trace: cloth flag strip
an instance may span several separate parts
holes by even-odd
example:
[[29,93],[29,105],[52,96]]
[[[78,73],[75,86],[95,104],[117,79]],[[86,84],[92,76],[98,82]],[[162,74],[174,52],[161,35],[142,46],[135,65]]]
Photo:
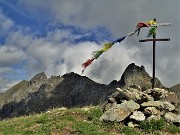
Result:
[[140,29],[144,27],[150,27],[149,31],[147,35],[148,38],[154,35],[156,32],[158,26],[170,26],[170,24],[168,23],[161,23],[157,24],[156,20],[151,20],[147,22],[139,22],[136,26],[136,27],[135,31],[128,33],[127,36],[124,36],[118,39],[113,42],[107,43],[104,44],[102,49],[97,51],[93,51],[92,54],[92,58],[87,60],[86,62],[82,64],[82,68],[83,66],[84,68],[82,71],[82,75],[84,71],[95,59],[96,59],[100,57],[103,53],[109,50],[114,44],[122,42],[122,41],[128,37],[132,36],[133,35],[137,32],[138,32],[137,35],[138,36],[140,32]]
[[94,58],[90,58],[92,59],[88,59],[85,63],[81,64],[83,65],[81,66],[85,68],[82,70],[82,75],[83,73],[86,68],[87,67],[93,62]]
[[109,43],[105,43],[102,49],[97,51],[94,51],[92,54],[92,58],[87,60],[86,62],[82,64],[82,68],[83,66],[84,68],[82,71],[82,75],[83,73],[86,68],[87,67],[95,60],[93,59],[97,59],[101,54],[102,56],[102,52],[103,53],[110,49],[113,45],[122,41],[127,37],[125,36],[123,37],[122,37],[118,39],[113,42]]

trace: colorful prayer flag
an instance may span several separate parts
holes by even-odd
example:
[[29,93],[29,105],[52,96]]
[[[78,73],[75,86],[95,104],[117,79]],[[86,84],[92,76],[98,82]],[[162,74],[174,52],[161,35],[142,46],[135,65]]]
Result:
[[102,52],[104,52],[110,49],[113,45],[113,43],[105,43],[102,50],[104,51]]
[[157,28],[156,26],[152,26],[149,31],[147,35],[148,38],[154,35],[155,35]]
[[94,59],[93,57],[92,59],[88,59],[85,63],[81,64],[83,65],[81,66],[85,68],[90,65]]
[[118,39],[113,42],[107,43],[105,43],[102,49],[97,51],[94,51],[92,54],[92,58],[87,60],[86,62],[81,65],[85,68],[82,70],[82,74],[83,73],[86,67],[90,65],[93,61],[95,59],[99,58],[101,54],[109,50],[115,43],[119,43],[125,39],[127,37],[129,37],[133,35],[137,32],[139,33],[136,35],[139,35],[140,31],[141,28],[144,27],[151,27],[147,35],[147,37],[150,37],[156,33],[157,27],[158,26],[165,26],[170,25],[169,23],[165,23],[157,24],[156,20],[151,20],[147,22],[139,22],[136,26],[136,27],[135,31],[128,33],[127,36],[122,37]]

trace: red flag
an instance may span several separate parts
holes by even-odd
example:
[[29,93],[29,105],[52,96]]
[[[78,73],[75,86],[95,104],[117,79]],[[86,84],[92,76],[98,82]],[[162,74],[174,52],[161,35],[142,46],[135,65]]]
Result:
[[149,25],[148,24],[143,22],[139,22],[136,27],[136,28],[149,27]]
[[83,65],[81,66],[85,68],[83,69],[81,74],[83,74],[84,71],[86,67],[90,65],[93,61],[95,58],[91,58],[93,59],[88,59],[85,63],[81,64]]
[[81,66],[85,68],[90,65],[94,59],[93,57],[92,59],[88,59],[85,63],[81,64],[83,65]]

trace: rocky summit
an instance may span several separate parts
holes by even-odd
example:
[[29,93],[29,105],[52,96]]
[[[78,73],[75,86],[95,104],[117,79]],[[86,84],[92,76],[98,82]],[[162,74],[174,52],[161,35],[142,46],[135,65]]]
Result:
[[[10,89],[5,92],[0,94],[0,119],[9,118],[24,115],[28,115],[34,113],[39,113],[47,110],[52,108],[61,107],[79,107],[95,105],[101,105],[106,103],[107,101],[113,103],[116,101],[119,104],[124,100],[124,104],[120,105],[116,105],[123,108],[126,104],[130,107],[137,104],[142,106],[141,103],[152,101],[155,101],[160,99],[163,105],[169,107],[168,109],[172,110],[173,106],[170,105],[178,104],[179,99],[172,94],[171,95],[165,91],[158,91],[154,92],[150,90],[143,92],[145,90],[151,88],[151,78],[143,66],[140,67],[132,63],[126,69],[119,81],[114,80],[108,85],[104,84],[100,84],[95,82],[87,77],[79,75],[75,73],[68,73],[62,76],[51,76],[49,79],[43,72],[36,75],[29,81],[22,81],[14,86]],[[136,116],[142,114],[139,112],[135,112],[139,107],[135,108],[130,108],[127,110],[121,110],[121,114],[129,114],[134,113],[133,118]],[[166,89],[157,78],[155,87]],[[156,110],[148,107],[155,107],[153,106],[147,106],[147,112],[156,112]],[[108,104],[105,108],[112,107],[112,104]],[[120,88],[118,92],[116,88]],[[169,102],[165,104],[164,101]],[[125,116],[120,119],[121,121]],[[128,91],[124,90],[128,88]],[[111,98],[110,95],[114,95]],[[173,98],[170,97],[174,96]]]
[[[122,87],[127,87],[125,88],[132,86],[134,84],[138,85],[142,88],[141,89],[145,90],[149,88],[151,88],[152,84],[152,77],[150,77],[148,73],[145,71],[145,67],[143,66],[140,67],[136,65],[133,63],[129,65],[126,69],[124,73],[123,73],[121,78],[119,82]],[[159,79],[157,78],[155,78],[155,87],[161,88],[165,88],[161,83]]]

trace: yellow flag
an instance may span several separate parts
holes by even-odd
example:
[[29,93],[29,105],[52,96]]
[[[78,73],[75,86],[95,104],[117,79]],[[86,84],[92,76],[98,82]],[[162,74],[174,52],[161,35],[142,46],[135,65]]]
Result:
[[113,45],[113,43],[105,43],[102,50],[104,52],[110,49]]
[[149,25],[156,25],[158,23],[156,21],[152,20],[151,20],[146,23]]

